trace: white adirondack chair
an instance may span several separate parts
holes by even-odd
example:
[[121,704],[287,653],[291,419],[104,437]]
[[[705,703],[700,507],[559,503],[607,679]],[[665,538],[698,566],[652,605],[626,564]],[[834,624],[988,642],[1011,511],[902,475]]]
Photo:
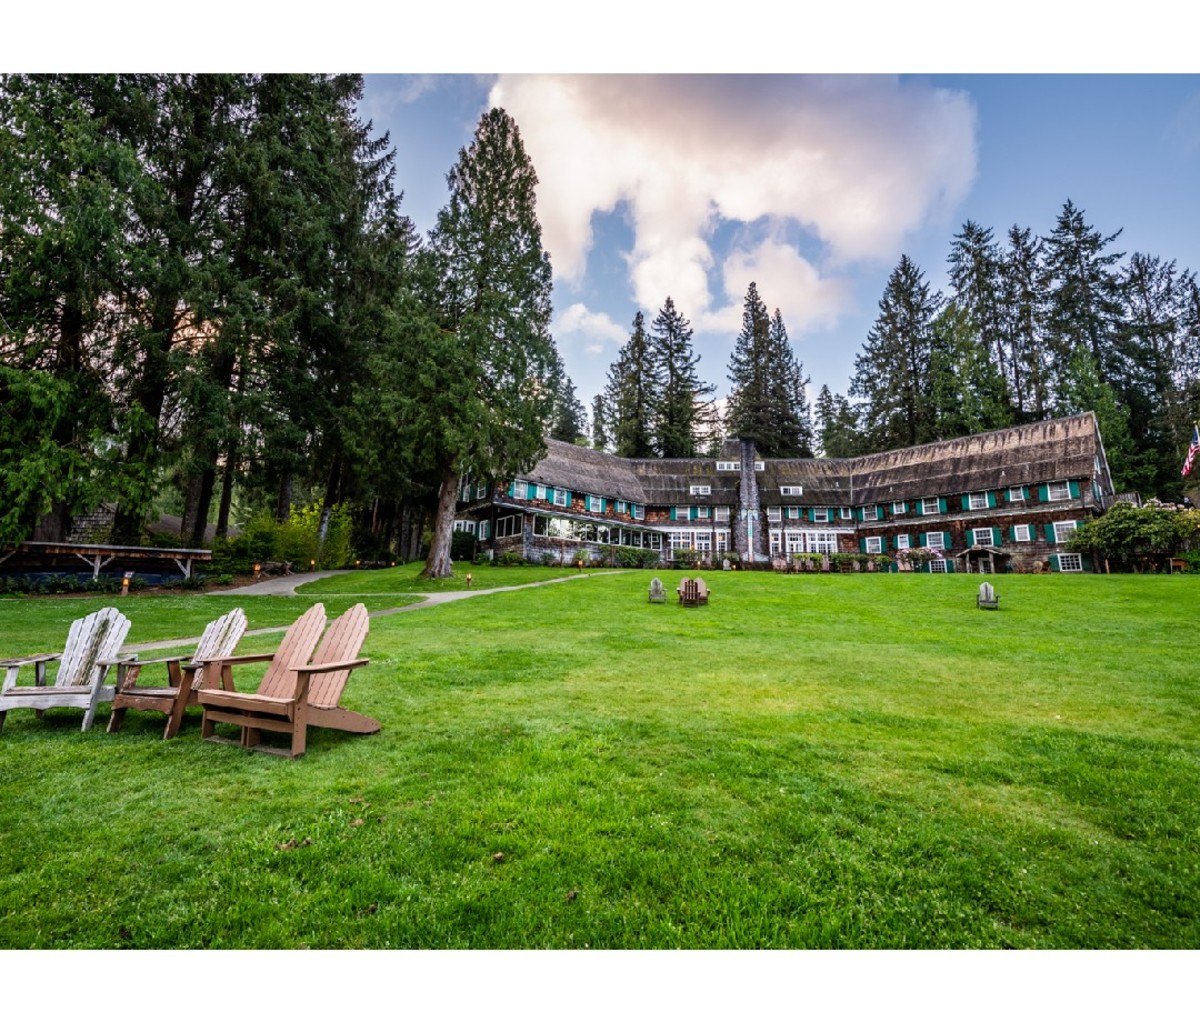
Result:
[[[45,709],[62,706],[83,708],[85,712],[81,730],[86,731],[92,725],[98,703],[113,699],[114,687],[103,683],[130,629],[130,621],[115,607],[106,607],[72,623],[62,653],[0,660],[0,669],[5,672],[0,694],[0,729],[10,709],[34,709],[40,717]],[[20,668],[34,666],[34,685],[17,685]],[[59,664],[53,685],[46,685],[46,664],[55,662]]]
[[[167,715],[162,738],[169,739],[178,734],[187,706],[197,704],[196,693],[207,685],[219,685],[220,679],[209,675],[220,673],[205,668],[207,662],[222,660],[232,655],[247,626],[246,615],[240,607],[207,624],[189,663],[186,657],[170,657],[117,664],[117,679],[110,720],[107,729],[111,733],[119,731],[126,712],[130,708],[163,712]],[[167,666],[168,682],[166,686],[143,686],[137,684],[140,671],[147,665],[161,663]]]

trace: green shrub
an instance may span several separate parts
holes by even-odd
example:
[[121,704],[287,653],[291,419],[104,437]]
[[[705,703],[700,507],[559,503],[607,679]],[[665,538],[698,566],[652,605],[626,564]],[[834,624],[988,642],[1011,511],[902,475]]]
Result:
[[472,560],[476,556],[477,542],[475,535],[465,531],[457,530],[451,533],[451,559],[455,562]]
[[516,551],[504,551],[495,557],[494,562],[497,566],[506,567],[520,566],[525,563],[524,559],[520,553]]

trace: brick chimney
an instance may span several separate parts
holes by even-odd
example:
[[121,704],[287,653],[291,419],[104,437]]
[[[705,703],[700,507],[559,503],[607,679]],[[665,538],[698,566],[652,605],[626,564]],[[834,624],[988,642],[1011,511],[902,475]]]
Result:
[[752,563],[766,559],[766,538],[755,470],[756,452],[753,440],[740,439],[740,464],[739,501],[734,529],[734,547],[744,563]]

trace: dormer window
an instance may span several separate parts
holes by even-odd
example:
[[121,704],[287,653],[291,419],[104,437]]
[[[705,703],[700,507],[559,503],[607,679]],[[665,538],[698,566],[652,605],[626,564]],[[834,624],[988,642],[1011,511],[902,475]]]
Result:
[[711,485],[692,485],[690,488],[690,494],[694,496],[704,496],[711,495]]
[[789,486],[780,486],[780,492],[782,496],[803,496],[803,486],[789,485]]

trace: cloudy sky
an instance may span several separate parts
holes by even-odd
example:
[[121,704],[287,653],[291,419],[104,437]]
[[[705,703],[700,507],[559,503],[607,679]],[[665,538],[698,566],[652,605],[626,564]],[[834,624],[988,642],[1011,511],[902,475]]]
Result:
[[516,119],[540,179],[537,208],[554,272],[554,336],[582,400],[590,404],[640,308],[651,319],[669,295],[693,325],[702,376],[722,393],[747,285],[753,279],[770,309],[779,308],[815,393],[822,383],[844,393],[888,274],[905,252],[919,264],[935,287],[943,287],[950,240],[968,218],[993,228],[999,238],[1015,223],[1047,234],[1068,197],[1107,235],[1123,228],[1118,250],[1150,252],[1200,271],[1200,75],[846,75],[610,74],[368,75],[362,113],[392,137],[406,213],[426,232],[447,198],[445,177],[487,106],[502,105]]

